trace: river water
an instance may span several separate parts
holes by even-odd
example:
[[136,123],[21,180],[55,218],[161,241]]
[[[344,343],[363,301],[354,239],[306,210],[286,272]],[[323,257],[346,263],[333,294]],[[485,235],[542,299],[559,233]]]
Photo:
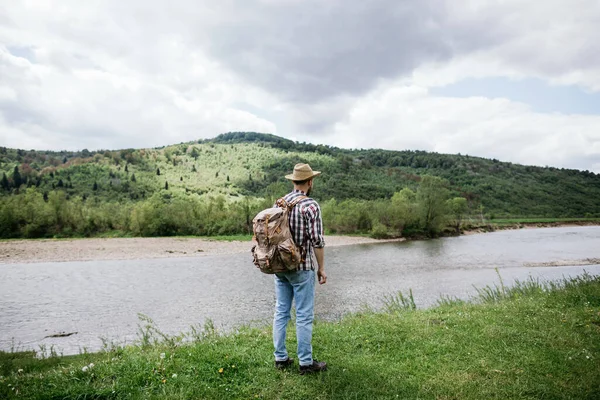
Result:
[[[99,350],[103,344],[101,338],[117,344],[134,343],[138,338],[139,313],[150,316],[162,332],[173,334],[188,331],[191,325],[200,326],[210,319],[219,331],[228,331],[243,324],[263,326],[270,324],[274,301],[273,278],[255,269],[248,254],[163,259],[20,264],[0,265],[0,350],[54,348],[58,353],[69,354]],[[405,293],[412,289],[417,306],[422,307],[433,306],[442,295],[467,299],[477,293],[475,288],[499,283],[498,272],[506,284],[532,276],[544,280],[554,280],[583,273],[600,274],[600,265],[580,265],[584,259],[600,259],[600,227],[567,227],[561,228],[527,229],[422,241],[345,246],[326,249],[326,268],[329,283],[317,287],[315,314],[320,319],[333,320],[368,306],[376,309],[382,306],[384,297],[399,291]],[[61,332],[78,332],[68,337],[46,338]],[[560,267],[540,266],[551,262],[560,262]]]

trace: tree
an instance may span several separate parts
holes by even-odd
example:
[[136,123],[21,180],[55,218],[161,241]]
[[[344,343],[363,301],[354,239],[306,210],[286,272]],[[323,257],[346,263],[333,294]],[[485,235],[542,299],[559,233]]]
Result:
[[126,172],[130,172],[128,170],[128,164],[126,164],[124,171]]
[[167,182],[166,180],[165,185],[165,190],[169,190],[168,180]]
[[66,155],[63,159],[63,163],[64,165],[67,161],[67,159]]
[[193,172],[197,172],[196,166],[194,165],[193,164],[192,171]]
[[228,174],[226,178],[227,182],[231,181],[230,180],[230,178]]
[[447,207],[450,214],[454,220],[454,226],[457,233],[460,233],[460,228],[462,220],[464,216],[468,209],[467,199],[462,197],[458,197],[451,199],[447,200]]
[[57,186],[62,188],[63,186],[64,188],[64,181],[63,183],[62,179],[59,179]]
[[200,154],[197,149],[198,148],[194,147],[191,152],[191,155],[196,161],[197,159],[198,158]]
[[435,236],[442,230],[446,213],[446,201],[448,197],[448,191],[445,186],[445,182],[441,178],[428,175],[424,175],[421,180],[417,192],[417,203],[419,207],[421,226],[429,236]]
[[5,190],[7,190],[10,188],[10,184],[7,178],[6,173],[3,173],[3,176],[0,182],[0,187]]
[[219,172],[217,171],[215,175],[216,179],[219,175]]
[[183,177],[181,175],[180,180],[181,181],[183,181]]
[[135,173],[133,173],[131,177],[131,181],[133,182],[137,182],[136,181]]
[[157,175],[161,175],[160,170],[161,169],[157,168]]
[[97,182],[94,182],[93,186],[93,190],[96,191],[98,190],[98,187]]
[[398,192],[394,193],[391,199],[392,227],[396,229],[400,235],[406,229],[413,229],[418,228],[419,217],[418,210],[418,206],[416,200],[416,193],[409,188],[405,188]]
[[20,187],[23,182],[21,176],[19,172],[18,166],[15,166],[13,174],[13,186],[17,189]]

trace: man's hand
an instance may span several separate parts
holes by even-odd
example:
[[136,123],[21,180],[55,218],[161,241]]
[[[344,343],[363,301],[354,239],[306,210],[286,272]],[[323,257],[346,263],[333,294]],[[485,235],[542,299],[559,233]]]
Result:
[[324,270],[324,248],[320,247],[322,248],[316,248],[314,249],[317,261],[318,266],[317,275],[318,276],[319,284],[325,284],[327,280],[327,276]]
[[325,269],[318,269],[317,273],[319,282],[320,285],[325,284],[327,280],[327,276],[324,270]]

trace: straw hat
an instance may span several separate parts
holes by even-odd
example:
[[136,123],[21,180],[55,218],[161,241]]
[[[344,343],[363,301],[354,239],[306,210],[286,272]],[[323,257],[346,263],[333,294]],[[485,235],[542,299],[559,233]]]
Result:
[[312,178],[321,174],[321,171],[313,171],[309,165],[304,163],[300,163],[295,165],[293,173],[294,174],[286,175],[285,178],[294,181],[304,181]]

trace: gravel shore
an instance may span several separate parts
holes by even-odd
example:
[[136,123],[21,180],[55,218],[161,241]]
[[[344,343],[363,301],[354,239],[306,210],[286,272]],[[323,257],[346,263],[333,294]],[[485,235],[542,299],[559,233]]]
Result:
[[[204,255],[229,254],[249,252],[252,245],[252,241],[224,241],[194,238],[163,237],[165,238],[136,238],[84,239],[12,240],[0,242],[0,264],[4,264],[101,260],[145,259],[156,258],[183,257],[196,257]],[[363,237],[339,236],[326,236],[326,247],[371,243],[380,243],[391,240],[379,240]],[[401,241],[404,239],[394,239],[393,241]]]

